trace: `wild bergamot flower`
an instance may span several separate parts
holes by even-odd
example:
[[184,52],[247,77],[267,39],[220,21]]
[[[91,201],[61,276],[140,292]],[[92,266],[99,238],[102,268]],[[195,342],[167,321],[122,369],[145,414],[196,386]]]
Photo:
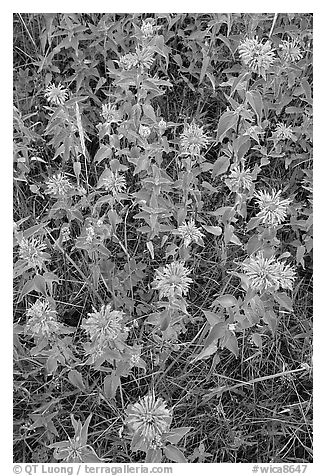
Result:
[[294,63],[295,62],[299,61],[303,56],[301,49],[297,41],[298,40],[287,41],[289,40],[282,40],[281,44],[280,45],[280,51],[281,49],[280,55],[285,61]]
[[59,105],[63,105],[69,97],[68,90],[61,85],[61,83],[59,83],[56,87],[55,84],[51,84],[46,88],[44,96],[50,104]]
[[256,256],[251,256],[247,262],[242,263],[242,266],[246,275],[249,279],[250,284],[253,289],[257,291],[262,292],[267,290],[276,291],[280,288],[292,290],[295,277],[295,271],[291,266],[278,261],[274,257],[264,258],[263,252],[259,252]]
[[137,403],[128,405],[126,412],[126,417],[125,422],[129,429],[133,434],[135,439],[139,439],[141,443],[143,443],[146,449],[155,448],[160,445],[161,438],[163,434],[169,431],[172,419],[172,411],[167,408],[165,402],[160,398],[156,398],[154,394],[150,395],[150,394],[140,399]]
[[184,245],[185,249],[186,248],[193,242],[202,245],[200,246],[204,246],[203,240],[204,234],[197,228],[193,219],[191,219],[191,220],[178,227],[178,229],[173,233],[178,235],[182,238]]
[[257,215],[261,223],[267,226],[276,226],[282,223],[286,218],[288,207],[291,202],[291,199],[281,199],[281,191],[276,192],[274,189],[270,193],[266,191],[259,191],[254,194],[259,207],[260,211]]
[[103,104],[101,114],[104,119],[106,123],[111,124],[113,123],[118,124],[121,122],[122,118],[120,111],[118,111],[115,105],[107,104]]
[[103,188],[110,193],[115,197],[120,193],[124,191],[126,187],[126,181],[124,176],[118,172],[113,172],[109,169],[106,169],[101,176],[98,183],[97,188]]
[[183,133],[181,135],[181,147],[183,152],[187,153],[191,155],[199,155],[202,148],[206,148],[209,142],[209,138],[204,132],[202,127],[198,126],[194,121],[190,125],[188,124],[185,125]]
[[46,245],[39,240],[41,239],[32,237],[28,239],[23,237],[19,244],[19,255],[20,259],[24,260],[28,266],[32,267],[36,269],[43,269],[45,262],[49,260],[49,255],[43,251],[46,249]]
[[142,138],[146,139],[151,133],[151,131],[150,127],[146,126],[141,124],[139,127],[139,134]]
[[154,61],[154,51],[150,48],[146,48],[148,47],[142,48],[136,47],[136,53],[129,53],[120,57],[119,66],[126,70],[131,70],[132,68],[141,67],[149,69]]
[[248,169],[242,168],[242,171],[239,166],[235,166],[232,170],[229,175],[225,180],[226,185],[228,186],[231,191],[238,192],[243,192],[246,190],[251,190],[253,186],[253,176]]
[[291,127],[287,126],[283,123],[277,123],[276,128],[272,136],[278,140],[283,140],[290,139],[294,141],[296,140],[296,136],[293,133],[293,131]]
[[154,24],[155,20],[153,18],[149,18],[145,20],[144,20],[141,27],[141,30],[144,38],[147,38],[145,39],[152,37],[154,32]]
[[42,337],[49,337],[55,334],[59,333],[61,327],[57,320],[57,315],[56,311],[52,309],[49,302],[46,300],[39,299],[27,310],[26,315],[28,318],[25,328],[25,331],[31,332],[33,336]]
[[94,309],[94,312],[88,314],[88,318],[83,320],[81,327],[88,333],[91,341],[99,343],[106,343],[112,347],[116,347],[116,343],[123,341],[127,338],[128,330],[123,323],[124,315],[121,311],[112,310],[111,304],[103,305],[102,306],[99,312]]
[[266,73],[270,68],[274,62],[275,56],[271,47],[271,44],[269,40],[264,43],[260,42],[257,37],[250,39],[248,38],[241,42],[239,46],[239,53],[242,60],[244,64],[248,66],[250,70],[256,73],[266,79]]
[[45,182],[46,186],[47,184],[47,189],[45,191],[46,194],[52,195],[58,198],[61,197],[61,198],[67,195],[73,188],[68,178],[63,173],[59,173],[54,175]]
[[156,270],[156,274],[155,278],[153,282],[153,288],[159,291],[160,300],[163,297],[173,298],[179,296],[186,295],[188,291],[190,284],[194,281],[188,277],[190,271],[180,262],[174,262],[167,265],[161,270]]

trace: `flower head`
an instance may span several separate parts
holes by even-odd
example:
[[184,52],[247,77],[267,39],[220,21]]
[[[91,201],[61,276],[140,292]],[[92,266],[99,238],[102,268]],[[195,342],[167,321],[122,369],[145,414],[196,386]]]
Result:
[[150,395],[150,394],[140,399],[137,403],[128,405],[126,412],[126,418],[125,423],[136,438],[144,445],[146,449],[155,448],[160,445],[161,439],[163,434],[169,431],[172,419],[172,411],[166,408],[166,403],[160,398],[156,399],[154,394]]
[[62,173],[59,173],[54,175],[45,182],[47,186],[47,188],[45,191],[46,194],[52,195],[56,197],[63,197],[67,195],[73,188],[68,178]]
[[250,70],[256,73],[266,79],[266,73],[270,68],[274,62],[275,56],[272,50],[270,41],[269,40],[264,43],[260,42],[257,37],[252,39],[246,38],[239,46],[239,53],[242,60],[244,64],[248,66]]
[[251,256],[248,261],[242,264],[245,273],[249,280],[251,286],[255,291],[263,292],[267,290],[276,291],[280,288],[292,290],[295,277],[295,270],[289,265],[287,265],[282,262],[276,261],[274,257],[264,258],[263,252],[259,252],[256,256]]
[[300,46],[296,40],[289,41],[287,40],[282,40],[282,42],[280,45],[280,51],[281,49],[280,55],[286,62],[290,62],[294,63],[298,61],[303,57]]
[[57,315],[56,311],[52,309],[49,302],[46,300],[39,299],[27,310],[26,315],[28,318],[26,325],[25,330],[31,332],[35,336],[41,337],[43,336],[48,337],[52,335],[57,334],[60,330],[60,325],[57,320]]
[[173,298],[179,296],[186,295],[188,291],[190,284],[194,281],[188,277],[190,271],[180,262],[174,262],[167,265],[161,270],[157,270],[155,278],[153,282],[153,288],[159,291],[160,300],[163,297]]
[[120,57],[119,64],[120,67],[126,70],[130,70],[134,68],[141,67],[147,69],[149,69],[154,61],[154,51],[150,48],[146,47],[142,48],[136,47],[136,53],[128,53]]
[[69,97],[68,90],[61,85],[61,83],[60,83],[56,86],[53,84],[51,84],[46,88],[44,96],[50,104],[59,105],[63,105],[68,98]]
[[139,134],[142,138],[146,139],[151,134],[151,130],[150,127],[146,126],[145,126],[141,124],[139,127]]
[[158,124],[159,133],[161,134],[165,134],[164,133],[167,127],[167,125],[166,120],[165,122],[163,118],[161,118]]
[[115,123],[117,124],[121,122],[122,119],[120,111],[118,111],[115,105],[107,104],[103,104],[101,114],[105,121],[105,122],[110,124]]
[[144,47],[142,48],[136,47],[136,55],[139,67],[140,66],[146,69],[150,69],[150,68],[154,61],[154,50],[153,50],[149,47]]
[[283,140],[290,139],[294,141],[296,140],[296,136],[293,134],[293,130],[288,126],[287,126],[283,123],[277,123],[276,128],[273,134],[274,137],[278,140]]
[[150,38],[153,36],[154,30],[154,19],[150,18],[147,18],[147,19],[143,21],[141,28],[142,33],[144,38]]
[[124,315],[121,311],[112,310],[111,304],[103,305],[99,311],[94,310],[94,312],[88,314],[88,318],[83,320],[81,327],[87,332],[91,341],[100,344],[105,344],[111,347],[116,347],[115,342],[124,341],[128,335],[128,331],[123,323]]
[[98,183],[97,188],[103,188],[110,193],[115,197],[120,193],[123,192],[126,187],[126,181],[124,175],[120,174],[117,171],[113,173],[110,169],[106,169],[101,176]]
[[23,237],[19,244],[19,257],[27,263],[31,267],[37,269],[42,269],[46,261],[50,260],[49,259],[48,254],[44,252],[46,245],[39,240],[41,239],[32,237],[28,239]]
[[94,226],[90,224],[90,225],[87,226],[85,230],[86,233],[85,238],[86,243],[91,244],[95,236],[95,231]]
[[190,243],[194,242],[201,245],[202,246],[204,246],[203,240],[204,234],[197,228],[193,219],[192,219],[187,223],[182,224],[184,225],[179,226],[177,230],[174,233],[182,237],[184,243],[184,247],[186,248],[188,247]]
[[64,224],[61,228],[60,234],[61,232],[62,241],[63,243],[69,241],[71,237],[70,233],[70,229],[68,224]]
[[225,181],[226,185],[228,186],[231,191],[240,192],[247,190],[251,190],[253,186],[253,176],[250,171],[244,168],[241,170],[239,166],[235,166]]
[[272,190],[271,193],[264,191],[259,191],[254,194],[259,207],[261,211],[257,214],[257,218],[259,218],[260,222],[267,226],[276,226],[280,224],[285,220],[287,213],[287,209],[292,200],[288,199],[282,199],[280,195],[281,195],[281,191],[276,192],[275,190]]
[[186,124],[183,132],[181,135],[181,147],[184,152],[193,155],[199,155],[202,148],[206,148],[209,142],[208,136],[204,133],[203,128],[192,122],[190,125]]

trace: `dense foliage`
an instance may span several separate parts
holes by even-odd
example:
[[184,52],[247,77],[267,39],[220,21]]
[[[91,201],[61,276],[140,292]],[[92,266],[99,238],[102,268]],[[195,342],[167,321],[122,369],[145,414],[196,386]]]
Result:
[[312,460],[311,348],[312,320],[312,14],[88,14],[14,14],[14,457],[17,462],[288,462],[307,462]]

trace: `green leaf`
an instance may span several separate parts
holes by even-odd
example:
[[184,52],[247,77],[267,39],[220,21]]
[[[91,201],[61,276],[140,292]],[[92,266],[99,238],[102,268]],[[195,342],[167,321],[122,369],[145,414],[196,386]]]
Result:
[[246,98],[251,106],[255,112],[257,117],[257,123],[260,127],[261,125],[262,114],[263,108],[263,103],[261,95],[258,91],[247,91],[246,96]]
[[220,322],[215,325],[211,330],[205,342],[204,349],[206,349],[213,344],[216,344],[219,339],[225,336],[226,324],[225,322]]
[[202,225],[203,228],[208,232],[216,236],[220,236],[222,233],[222,228],[218,226],[216,226]]
[[292,300],[287,294],[283,292],[278,292],[280,293],[275,293],[274,296],[275,300],[280,304],[280,306],[286,309],[291,312],[293,311],[293,304]]
[[219,314],[207,310],[203,310],[204,314],[211,327],[220,322],[224,322],[223,317]]
[[182,452],[176,447],[172,445],[169,445],[164,448],[164,453],[167,458],[174,462],[179,463],[187,463],[187,460]]
[[145,104],[142,106],[144,115],[150,119],[155,123],[156,123],[156,117],[155,112],[153,108],[150,104]]
[[216,299],[215,299],[213,304],[219,303],[223,308],[227,308],[239,305],[237,300],[233,295],[229,294],[225,294]]
[[97,152],[94,158],[94,161],[98,163],[105,159],[106,158],[111,158],[112,156],[112,151],[111,147],[104,145],[102,145]]
[[228,157],[224,156],[222,156],[215,161],[212,171],[212,177],[215,178],[215,177],[220,175],[226,173],[228,169],[230,164],[230,160]]
[[263,317],[264,322],[266,323],[274,335],[275,335],[277,327],[278,321],[277,317],[273,310],[269,309],[265,311]]
[[164,439],[173,444],[178,444],[178,442],[193,428],[191,427],[179,427],[181,428],[177,428],[173,429],[166,434]]
[[208,56],[203,50],[203,57],[202,66],[200,74],[199,85],[201,84],[206,74],[207,69],[210,63],[210,56]]
[[262,339],[261,335],[257,333],[253,333],[251,337],[253,343],[261,350],[262,350]]
[[82,376],[77,370],[70,370],[70,371],[68,374],[68,378],[71,383],[77,388],[78,388],[83,391],[85,391],[85,387]]
[[217,130],[217,138],[218,142],[222,142],[224,138],[229,130],[234,129],[237,123],[237,115],[232,111],[227,111],[222,114],[222,115],[219,121],[218,127]]
[[236,358],[239,356],[239,351],[237,339],[235,335],[231,334],[227,340],[224,344],[224,346],[234,354]]
[[216,344],[212,344],[202,350],[195,358],[191,360],[191,364],[199,360],[204,359],[205,359],[216,353],[217,349],[217,345]]

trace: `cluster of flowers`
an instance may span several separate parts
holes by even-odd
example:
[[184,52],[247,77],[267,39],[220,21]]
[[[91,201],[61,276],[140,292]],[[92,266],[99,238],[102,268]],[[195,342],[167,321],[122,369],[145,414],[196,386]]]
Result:
[[261,251],[255,256],[251,256],[248,261],[242,264],[245,274],[249,280],[251,288],[256,291],[262,293],[266,291],[277,291],[282,288],[285,289],[292,290],[295,277],[295,272],[292,267],[276,260],[275,257],[265,258],[263,252]]
[[[266,74],[274,64],[276,57],[273,49],[272,48],[270,40],[268,40],[264,43],[256,38],[246,38],[239,46],[239,55],[245,65],[253,72],[266,79]],[[294,63],[298,61],[303,57],[301,49],[296,39],[291,41],[283,40],[280,45],[280,56],[285,62],[290,63],[290,62]]]

